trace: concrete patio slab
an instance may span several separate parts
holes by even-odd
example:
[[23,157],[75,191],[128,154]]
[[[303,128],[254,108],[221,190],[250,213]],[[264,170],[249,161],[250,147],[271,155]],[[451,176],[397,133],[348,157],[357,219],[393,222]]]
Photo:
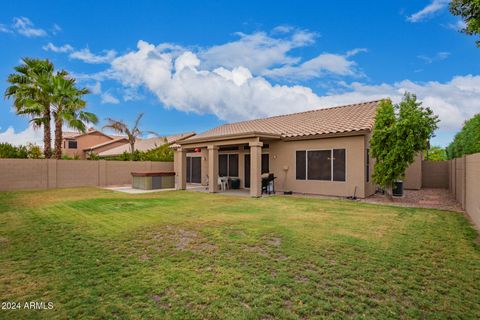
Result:
[[176,189],[172,188],[164,189],[144,190],[140,189],[135,189],[130,186],[124,186],[120,187],[108,187],[103,189],[121,192],[131,194],[141,194],[158,192],[167,191],[172,191]]

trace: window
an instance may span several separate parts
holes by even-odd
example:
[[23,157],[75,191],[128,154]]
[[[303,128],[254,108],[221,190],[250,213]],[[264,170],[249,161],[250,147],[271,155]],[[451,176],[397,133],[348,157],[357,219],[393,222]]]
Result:
[[261,172],[262,174],[267,173],[269,173],[269,154],[262,154],[261,165]]
[[71,149],[77,149],[77,141],[75,140],[68,140],[68,148]]
[[238,177],[238,154],[220,154],[219,157],[219,176],[222,177],[229,176],[234,177]]
[[326,150],[296,151],[296,180],[310,180],[333,181],[346,181],[346,149],[332,149]]
[[370,160],[369,149],[366,149],[366,182],[369,182],[370,170]]
[[299,180],[305,180],[306,178],[306,151],[296,151],[296,179]]
[[308,151],[307,156],[308,163],[307,164],[307,174],[308,180],[325,180],[330,181],[332,172],[331,165],[331,150],[323,150],[319,151]]
[[229,154],[228,157],[229,158],[228,163],[228,176],[234,177],[238,177],[238,154]]
[[332,152],[333,156],[332,160],[333,170],[333,181],[345,181],[346,179],[346,169],[345,171],[346,164],[346,160],[345,149],[333,149]]

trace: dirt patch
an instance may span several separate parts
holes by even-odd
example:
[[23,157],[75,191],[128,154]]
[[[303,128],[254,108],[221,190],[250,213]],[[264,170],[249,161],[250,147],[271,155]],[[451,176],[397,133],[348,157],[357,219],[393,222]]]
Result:
[[276,236],[266,236],[262,238],[260,242],[246,247],[246,251],[254,253],[264,257],[268,257],[275,261],[284,261],[289,259],[289,257],[283,254],[281,250],[281,246],[282,242],[281,238]]
[[9,241],[9,239],[5,237],[0,236],[0,247],[6,247],[8,245]]
[[274,237],[267,240],[267,244],[271,246],[278,247],[280,247],[281,243],[281,238],[277,237]]
[[365,199],[361,199],[360,201],[371,203],[381,203],[399,206],[410,207],[429,208],[462,212],[461,206],[460,205],[449,191],[448,189],[442,189],[424,188],[426,189],[414,190],[404,190],[404,197],[394,197],[392,201],[386,198],[384,195],[378,194],[373,195]]
[[214,244],[209,242],[199,231],[192,229],[181,228],[177,226],[170,225],[145,233],[140,234],[132,242],[132,248],[138,253],[136,254],[141,261],[146,261],[151,259],[157,254],[161,252],[166,252],[171,250],[176,251],[183,252],[206,253],[211,254],[217,251],[218,247]]

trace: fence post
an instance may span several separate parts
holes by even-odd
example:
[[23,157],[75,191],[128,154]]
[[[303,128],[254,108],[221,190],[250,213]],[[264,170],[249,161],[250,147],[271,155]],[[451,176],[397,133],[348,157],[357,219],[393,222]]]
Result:
[[107,161],[105,160],[98,160],[98,186],[103,187],[107,185],[107,178],[106,174],[107,170],[106,165],[107,167]]
[[56,159],[47,159],[47,169],[48,167],[47,174],[47,188],[56,188],[57,186],[57,166],[58,164]]

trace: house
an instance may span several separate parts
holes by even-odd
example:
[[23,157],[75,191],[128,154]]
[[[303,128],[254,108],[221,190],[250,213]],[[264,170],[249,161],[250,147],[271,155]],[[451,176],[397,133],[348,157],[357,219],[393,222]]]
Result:
[[372,170],[372,160],[369,153],[369,142],[379,101],[368,102],[265,118],[222,125],[190,138],[177,142],[175,155],[176,189],[186,189],[186,183],[197,183],[208,186],[209,192],[218,192],[218,176],[235,177],[240,178],[240,187],[249,189],[250,195],[256,197],[261,196],[261,174],[269,172],[275,176],[275,191],[291,191],[295,193],[335,196],[355,196],[363,198],[373,194],[376,187],[371,178]]
[[86,159],[89,152],[93,152],[97,153],[129,143],[125,136],[108,135],[100,131],[90,127],[85,133],[71,132],[63,132],[62,150],[62,154],[71,157],[78,157],[81,159]]
[[[63,147],[62,154],[72,157],[78,156],[81,159],[87,159],[89,154],[93,153],[102,157],[112,157],[120,155],[125,152],[130,152],[130,147],[129,142],[126,136],[110,135],[95,129],[91,128],[84,133],[70,132],[64,132],[62,146]],[[164,137],[160,137],[145,139],[138,138],[135,145],[135,150],[147,151],[164,144],[166,139],[167,143],[171,144],[183,139],[191,137],[195,135],[195,132],[188,132]]]
[[[185,133],[177,134],[164,137],[158,137],[143,139],[137,139],[134,146],[135,150],[148,151],[156,148],[166,143],[171,144],[175,143],[181,140],[189,138],[195,135],[195,132],[187,132]],[[99,156],[103,158],[113,157],[121,155],[126,152],[131,152],[130,144],[127,143],[113,148],[110,148],[104,151],[98,153],[98,157]]]

